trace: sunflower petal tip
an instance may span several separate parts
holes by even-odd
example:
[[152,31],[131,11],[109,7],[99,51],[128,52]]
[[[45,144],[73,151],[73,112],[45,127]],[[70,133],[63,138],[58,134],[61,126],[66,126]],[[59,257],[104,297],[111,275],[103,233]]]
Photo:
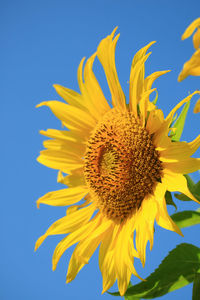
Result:
[[179,230],[178,234],[183,237],[184,237],[184,235],[180,229]]
[[145,266],[145,261],[142,261],[142,265],[144,269]]
[[72,281],[71,277],[67,276],[66,281],[66,283],[70,283]]
[[186,79],[187,76],[184,76],[182,72],[178,75],[178,80],[177,78],[178,82],[184,81],[182,80]]
[[43,102],[42,102],[36,105],[36,109],[37,108],[47,105],[47,102],[45,101]]
[[38,200],[37,199],[36,204],[36,205],[39,210],[40,206],[40,201]]
[[86,58],[85,56],[81,59],[81,63],[85,63],[84,62]]
[[184,236],[180,228],[175,224],[173,231],[174,231],[181,236],[184,237]]
[[36,252],[39,247],[39,245],[37,241],[35,244],[34,252]]
[[56,266],[54,262],[52,262],[52,271],[55,271],[56,270]]
[[118,26],[116,26],[112,32],[111,35],[112,39],[113,38],[118,28]]
[[53,88],[56,90],[59,89],[60,85],[58,84],[53,84]]
[[36,159],[36,161],[40,163],[40,154]]
[[154,44],[156,43],[156,41],[152,41],[148,44],[149,48]]
[[35,251],[39,248],[47,236],[46,235],[45,233],[44,235],[43,235],[39,238],[38,239],[35,244]]

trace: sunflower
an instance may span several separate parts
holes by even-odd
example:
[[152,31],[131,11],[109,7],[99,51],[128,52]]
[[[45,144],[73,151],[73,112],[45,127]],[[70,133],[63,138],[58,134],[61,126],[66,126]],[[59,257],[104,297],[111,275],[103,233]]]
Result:
[[199,113],[200,111],[200,99],[198,99],[194,107],[193,113],[194,112],[195,113]]
[[[178,80],[179,81],[181,81],[188,77],[189,75],[196,76],[200,76],[200,18],[196,19],[186,28],[186,29],[181,38],[184,40],[191,36],[194,32],[193,39],[193,45],[196,51],[195,52],[192,56],[184,65],[182,70],[179,75]],[[195,29],[197,31],[194,33]]]
[[[59,85],[54,85],[57,92],[68,104],[58,101],[49,101],[41,103],[37,106],[48,106],[56,117],[60,120],[67,130],[61,130],[49,129],[40,133],[52,139],[44,141],[45,150],[41,151],[38,161],[43,164],[58,171],[58,181],[69,187],[56,191],[50,192],[37,200],[38,208],[41,203],[56,206],[69,206],[66,215],[52,224],[46,232],[36,241],[36,250],[49,235],[65,234],[65,238],[58,243],[53,255],[53,270],[55,270],[58,262],[62,255],[70,246],[77,244],[69,263],[67,278],[67,282],[72,281],[87,262],[99,246],[99,265],[103,279],[103,292],[109,289],[117,280],[121,296],[125,293],[132,274],[139,277],[134,267],[134,258],[139,258],[144,266],[146,255],[146,247],[148,240],[152,250],[154,234],[154,222],[166,229],[174,231],[181,235],[181,231],[168,215],[165,198],[166,191],[178,191],[198,202],[190,192],[188,188],[186,178],[182,175],[193,172],[200,168],[200,159],[189,157],[200,147],[200,136],[190,143],[182,142],[172,142],[168,132],[173,130],[171,126],[176,111],[185,103],[189,101],[196,92],[190,95],[175,106],[165,119],[162,111],[156,107],[149,99],[150,94],[155,91],[152,87],[153,82],[160,76],[169,71],[162,71],[156,72],[145,78],[145,62],[151,53],[146,53],[154,41],[137,52],[132,61],[129,84],[129,104],[126,103],[125,96],[119,82],[115,64],[115,49],[119,35],[115,36],[116,28],[112,33],[100,42],[96,53],[87,60],[83,69],[84,58],[80,64],[78,70],[78,81],[81,94]],[[103,66],[111,94],[112,108],[106,100],[92,69],[94,60],[97,56]],[[135,236],[135,246],[133,241]]]

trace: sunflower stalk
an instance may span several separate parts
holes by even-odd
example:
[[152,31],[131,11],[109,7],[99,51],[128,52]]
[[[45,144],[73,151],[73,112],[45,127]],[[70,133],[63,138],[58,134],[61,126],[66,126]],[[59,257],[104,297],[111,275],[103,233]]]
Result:
[[193,285],[192,300],[199,300],[200,296],[200,273],[196,273],[195,276]]

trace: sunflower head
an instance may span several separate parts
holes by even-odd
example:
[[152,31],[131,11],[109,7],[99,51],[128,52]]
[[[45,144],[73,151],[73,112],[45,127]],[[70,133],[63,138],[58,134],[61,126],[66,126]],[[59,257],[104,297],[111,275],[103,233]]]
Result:
[[88,141],[85,157],[85,162],[84,175],[89,188],[96,202],[98,207],[105,216],[115,221],[121,221],[132,215],[140,206],[142,201],[146,195],[153,193],[153,189],[156,182],[160,180],[161,176],[162,167],[158,152],[152,142],[152,137],[145,128],[142,127],[137,119],[131,111],[121,112],[115,109],[111,109],[101,120]]
[[[172,142],[169,134],[175,113],[183,104],[189,101],[196,92],[184,99],[164,118],[163,112],[152,103],[149,98],[151,93],[156,90],[151,88],[155,80],[169,71],[158,71],[145,78],[145,63],[150,54],[146,53],[154,41],[137,52],[132,61],[129,84],[129,101],[127,105],[118,77],[115,64],[115,49],[119,35],[114,36],[116,29],[112,34],[101,41],[95,54],[86,61],[83,69],[83,59],[78,69],[78,81],[80,89],[80,94],[62,86],[55,85],[57,92],[68,104],[58,101],[48,101],[41,104],[49,107],[67,129],[63,130],[50,129],[40,132],[51,139],[44,142],[45,150],[41,151],[38,161],[43,164],[59,171],[58,181],[69,187],[49,193],[37,200],[38,207],[40,203],[57,206],[68,206],[67,215],[55,222],[36,242],[36,250],[49,235],[63,234],[64,237],[56,247],[53,257],[53,269],[55,269],[59,260],[64,252],[73,244],[77,244],[70,261],[67,276],[67,282],[73,280],[99,246],[99,265],[103,279],[103,292],[109,289],[117,279],[121,296],[125,293],[132,274],[139,277],[134,267],[134,258],[139,257],[144,266],[146,257],[146,247],[148,240],[152,250],[154,233],[154,222],[164,228],[182,234],[180,230],[168,215],[165,198],[166,191],[179,191],[196,201],[188,189],[186,178],[182,175],[195,171],[200,168],[200,159],[191,157],[200,146],[200,136],[190,143],[182,142]],[[103,66],[111,94],[112,106],[109,105],[93,72],[92,68],[96,55]],[[135,235],[135,247],[133,241]]]

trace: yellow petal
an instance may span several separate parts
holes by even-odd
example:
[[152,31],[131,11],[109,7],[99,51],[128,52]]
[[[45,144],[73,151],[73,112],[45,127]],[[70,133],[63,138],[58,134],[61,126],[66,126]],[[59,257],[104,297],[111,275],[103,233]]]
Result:
[[101,241],[101,237],[98,236],[96,239],[90,240],[86,239],[78,244],[75,249],[71,257],[69,264],[67,275],[67,283],[72,281],[76,276],[80,270],[84,267],[84,265],[88,263],[91,257],[96,249],[99,245]]
[[128,285],[130,281],[131,276],[131,272],[129,270],[126,266],[127,265],[122,265],[122,271],[121,276],[117,278],[119,292],[121,296],[125,296],[124,295],[127,289]]
[[[144,199],[138,212],[136,212],[135,219],[136,239],[136,247],[141,261],[144,267],[145,263],[146,257],[146,246],[148,241],[150,241],[150,248],[152,249],[153,245],[154,227],[154,223],[157,211],[157,206],[153,196],[151,196]],[[154,197],[157,197],[157,192],[156,192]]]
[[42,197],[37,200],[37,206],[39,209],[39,207],[41,203],[54,206],[64,206],[73,204],[79,202],[88,192],[88,190],[86,186],[81,186],[77,187],[69,188],[51,192],[49,192]]
[[71,172],[72,173],[71,175],[63,176],[62,172],[59,169],[57,180],[57,182],[64,184],[70,187],[86,186],[86,183],[84,179],[83,169],[81,168],[82,169],[77,169]]
[[199,27],[193,36],[193,44],[195,49],[197,50],[200,46],[200,27]]
[[87,133],[88,137],[90,132],[96,124],[93,118],[87,113],[77,108],[58,101],[46,101],[48,102],[43,102],[36,106],[39,107],[44,105],[49,107],[58,119],[60,119],[67,128],[76,130],[81,131],[82,134]]
[[[129,105],[131,112],[132,110],[136,117],[137,115],[137,104],[139,103],[142,92],[143,94],[144,88],[144,65],[151,53],[146,54],[148,55],[143,55],[140,59],[132,63],[130,75],[130,79],[129,96]],[[144,46],[145,50],[143,54],[146,53],[146,52],[152,43],[151,43],[145,47]]]
[[70,154],[65,151],[57,150],[44,150],[40,152],[40,156],[37,159],[37,161],[46,166],[55,169],[60,170],[63,172],[68,174],[72,173],[73,170],[83,167],[83,160],[82,160],[77,156]]
[[[114,233],[114,229],[115,225],[113,223],[113,227],[111,224],[110,230],[106,233],[108,234],[104,236],[102,242],[100,246],[99,255],[99,262],[100,270],[103,271],[102,267],[103,265],[106,254],[109,252],[109,249],[111,245],[114,241],[115,237],[113,234]],[[119,225],[116,225],[116,227],[119,227]]]
[[[131,69],[132,68],[134,68],[136,66],[137,62],[141,60],[146,54],[146,53],[151,46],[156,42],[154,41],[151,42],[147,45],[139,50],[135,55],[132,61]],[[133,69],[132,70],[133,72]]]
[[85,105],[84,100],[82,95],[74,91],[62,86],[58,84],[54,84],[53,86],[58,94],[68,103],[71,105],[76,107],[82,110],[87,111],[88,111]]
[[149,115],[146,126],[146,128],[149,132],[151,134],[155,133],[161,126],[163,124],[164,120],[164,115],[162,110],[158,109],[154,110],[152,110]]
[[120,225],[116,224],[115,225],[111,226],[109,231],[108,229],[107,235],[105,235],[100,246],[99,255],[99,266],[102,274],[103,280],[103,289],[102,294],[106,291],[115,283],[116,279],[116,275],[114,257],[114,251],[117,237],[118,229],[119,231],[119,226]]
[[[144,89],[144,83],[145,67],[144,63],[148,57],[144,58],[146,56],[146,52],[147,52],[151,45],[155,43],[155,41],[153,41],[138,51],[134,57],[132,62],[130,76],[129,98],[129,105],[132,111],[137,115],[137,103],[139,102],[141,94],[143,93]],[[137,75],[137,79],[135,78]]]
[[153,73],[147,77],[145,78],[144,83],[144,89],[147,90],[151,89],[154,82],[157,78],[171,71],[169,70],[165,70],[167,71],[158,71]]
[[171,143],[169,138],[168,135],[170,125],[172,122],[174,115],[179,108],[184,104],[191,100],[192,97],[196,94],[200,94],[200,92],[198,91],[196,91],[194,92],[185,98],[174,107],[168,115],[167,117],[161,126],[155,134],[154,133],[153,140],[155,146],[156,144],[156,147],[160,147],[162,148],[169,147]]
[[85,56],[81,61],[78,68],[77,72],[77,76],[79,87],[80,90],[86,106],[88,109],[91,105],[91,100],[88,96],[86,91],[85,86],[83,79],[83,65],[85,60]]
[[189,61],[188,61],[185,63],[181,72],[179,75],[178,80],[179,82],[183,80],[189,76],[191,75],[194,76],[200,76],[200,49],[198,49],[192,56]]
[[148,90],[144,92],[141,96],[140,102],[139,103],[140,111],[140,115],[141,125],[144,126],[146,121],[148,108],[149,99],[149,95],[157,89],[151,89],[153,90]]
[[159,199],[158,212],[156,217],[156,221],[158,225],[168,230],[173,231],[177,233],[182,236],[184,236],[179,228],[173,221],[169,215],[167,209],[165,197]]
[[50,129],[45,130],[47,131],[41,130],[40,133],[41,134],[50,138],[62,140],[67,142],[69,142],[67,141],[76,143],[81,144],[84,142],[84,139],[77,135],[75,132],[71,131],[64,130]]
[[79,243],[76,247],[71,257],[69,264],[67,275],[67,282],[71,282],[76,276],[81,269],[82,269],[84,265],[88,263],[90,259],[94,252],[101,242],[102,238],[102,234],[93,239],[87,238]]
[[95,57],[96,57],[96,53],[94,53],[86,62],[84,69],[84,82],[83,79],[83,66],[84,58],[81,62],[78,69],[78,78],[79,86],[85,105],[90,113],[95,119],[97,122],[110,108],[105,98],[96,78],[94,74],[92,69]]
[[200,134],[198,137],[191,142],[190,143],[184,142],[172,142],[168,148],[162,151],[160,151],[160,160],[163,161],[169,161],[173,162],[183,160],[188,158],[196,152],[196,151],[200,146]]
[[112,98],[112,102],[114,107],[118,107],[123,110],[127,108],[126,107],[125,97],[120,84],[119,81],[116,69],[115,60],[115,50],[117,42],[119,35],[117,35],[114,39],[115,30],[116,32],[117,28],[115,28],[111,35],[107,36],[106,38],[101,41],[97,49],[97,55],[103,67],[107,80],[110,90]]
[[200,202],[193,196],[189,190],[187,185],[187,181],[185,177],[181,174],[175,173],[169,170],[164,169],[166,170],[162,171],[164,172],[164,176],[162,178],[162,183],[166,186],[166,190],[173,192],[177,191],[183,193],[194,201],[198,203]]
[[54,139],[52,140],[45,140],[43,143],[44,147],[50,150],[60,150],[73,155],[77,155],[79,157],[83,157],[84,154],[86,150],[86,145],[82,143],[74,142],[73,142],[69,140],[68,141],[66,140]]
[[198,91],[196,91],[194,92],[185,98],[176,105],[171,111],[168,115],[166,119],[167,120],[169,125],[170,125],[174,116],[174,115],[179,108],[184,104],[190,101],[193,96],[197,94],[200,94],[200,92]]
[[200,169],[200,158],[186,158],[188,159],[177,161],[179,162],[163,162],[163,167],[175,173],[179,173],[184,174],[192,173]]
[[[165,197],[165,193],[167,189],[165,184],[157,183],[156,187],[154,191],[154,195],[152,196],[151,197],[151,201],[150,205],[147,198],[146,200],[147,204],[146,217],[151,225],[150,228],[151,228],[150,237],[150,245],[152,249],[151,243],[152,244],[153,242],[153,237],[154,233],[152,224],[153,225],[155,218],[158,225],[166,229],[174,231],[182,235],[181,231],[171,219],[168,214],[167,210]],[[151,214],[148,215],[148,211],[152,213],[153,213],[153,215],[151,219]],[[149,206],[149,211],[148,209],[148,205],[152,206],[152,210]]]
[[194,20],[186,29],[181,38],[183,39],[181,40],[183,40],[191,36],[195,29],[199,27],[200,25],[200,18],[198,18]]
[[[53,255],[53,269],[54,271],[60,258],[67,249],[74,244],[86,238],[91,240],[94,239],[105,232],[109,227],[110,225],[110,221],[104,222],[102,222],[102,218],[100,214],[97,214],[90,222],[85,225],[77,227],[75,231],[70,234],[59,243],[56,248]],[[73,215],[75,214],[71,215],[70,214],[70,219]]]
[[90,57],[87,61],[85,65],[84,72],[84,87],[83,91],[82,91],[85,98],[90,99],[90,103],[88,107],[88,109],[92,115],[98,116],[97,117],[97,119],[101,118],[109,109],[110,111],[110,106],[105,98],[100,86],[94,74],[92,69],[93,67],[93,63],[96,56],[96,53]]
[[198,99],[195,105],[193,112],[195,113],[199,113],[200,111],[200,99]]
[[102,272],[103,282],[103,287],[102,294],[112,287],[116,280],[116,275],[114,262],[113,255],[113,250],[112,250],[108,252],[105,259],[105,268]]
[[75,212],[76,211],[83,206],[81,205],[73,205],[69,207],[68,207],[66,211],[66,215],[70,215],[70,214]]
[[[116,271],[117,278],[119,291],[122,297],[125,293],[127,289],[130,280],[131,274],[132,273],[136,276],[137,276],[141,279],[137,273],[133,265],[134,258],[133,255],[132,251],[133,241],[133,220],[128,220],[124,223],[126,224],[121,224],[117,234],[116,243],[114,250],[115,267]],[[133,219],[136,217],[132,218]]]
[[66,234],[73,231],[77,230],[80,227],[87,223],[91,217],[95,209],[95,208],[94,204],[92,204],[87,207],[76,211],[68,216],[68,215],[58,220],[51,225],[44,235],[40,237],[37,241],[35,245],[35,250],[39,249],[38,248],[48,236],[53,235],[62,234]]

